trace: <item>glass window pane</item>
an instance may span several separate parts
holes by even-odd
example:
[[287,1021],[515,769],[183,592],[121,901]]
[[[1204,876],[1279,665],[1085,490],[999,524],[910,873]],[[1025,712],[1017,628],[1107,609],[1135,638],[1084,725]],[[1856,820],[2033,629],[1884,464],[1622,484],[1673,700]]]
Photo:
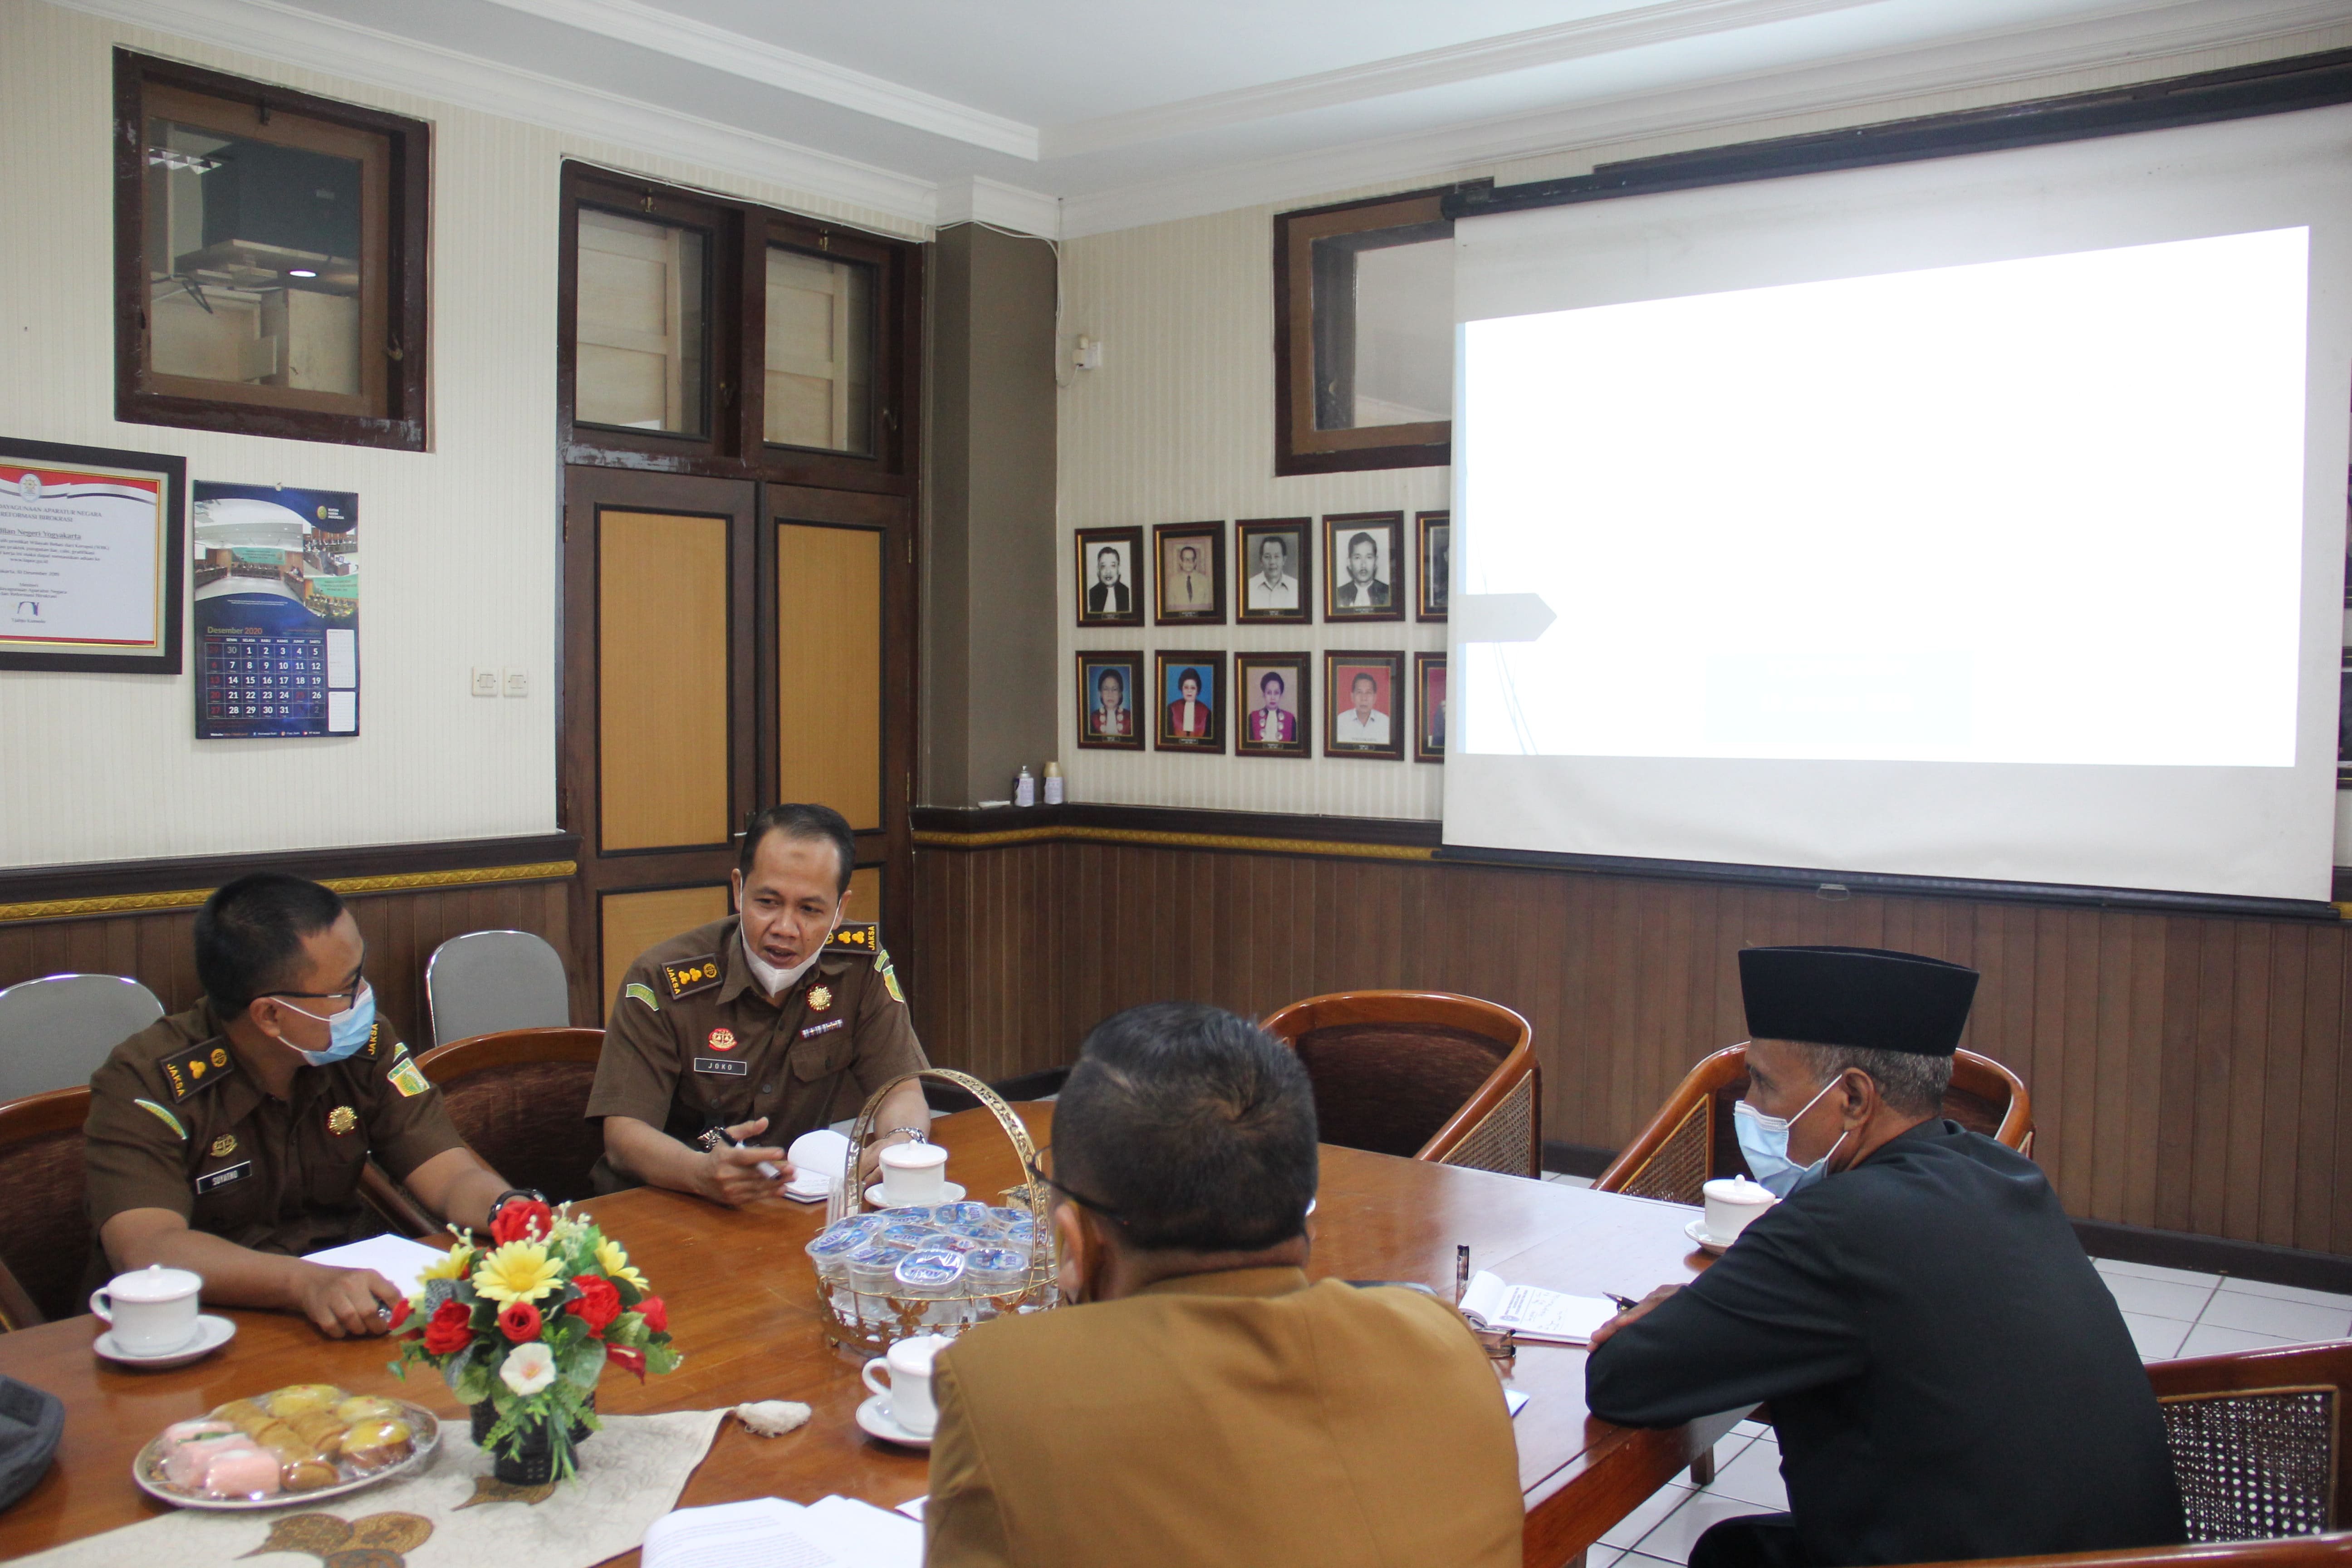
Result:
[[706,384],[706,237],[699,231],[583,207],[578,212],[575,419],[580,422],[698,437],[708,434],[708,394]]
[[150,285],[151,371],[156,374],[352,395],[361,395],[361,271],[363,169],[362,160],[155,119],[145,159],[146,248]]
[[872,321],[873,273],[869,268],[772,246],[767,252],[764,436],[767,443],[861,454],[871,453]]
[[1450,420],[1453,383],[1453,244],[1450,237],[1429,237],[1430,225],[1339,236],[1313,241],[1314,316],[1317,428],[1345,429]]

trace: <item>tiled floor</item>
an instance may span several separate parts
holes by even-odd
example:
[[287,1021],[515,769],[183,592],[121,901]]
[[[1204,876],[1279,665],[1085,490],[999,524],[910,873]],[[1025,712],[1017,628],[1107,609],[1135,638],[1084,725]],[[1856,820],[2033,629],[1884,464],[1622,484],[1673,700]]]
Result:
[[[2144,1360],[2164,1359],[2352,1335],[2352,1297],[2101,1258],[2095,1265],[2115,1296]],[[1720,1519],[1785,1510],[1777,1443],[1769,1428],[1744,1422],[1717,1447],[1717,1478],[1705,1489],[1691,1487],[1687,1472],[1641,1505],[1589,1552],[1586,1568],[1648,1568],[1684,1563],[1698,1535]],[[1589,1186],[1586,1179],[1549,1173],[1547,1179]]]

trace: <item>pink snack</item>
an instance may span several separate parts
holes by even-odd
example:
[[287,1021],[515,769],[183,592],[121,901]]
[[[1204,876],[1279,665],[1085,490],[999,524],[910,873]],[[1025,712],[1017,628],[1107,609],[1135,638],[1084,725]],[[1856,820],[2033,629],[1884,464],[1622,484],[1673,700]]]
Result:
[[218,1498],[246,1498],[274,1495],[281,1490],[279,1462],[276,1456],[249,1446],[215,1454],[205,1473],[203,1489],[207,1496]]
[[[181,1424],[166,1432],[162,1468],[166,1480],[173,1486],[187,1490],[202,1489],[210,1464],[222,1453],[256,1447],[249,1438],[221,1423],[194,1422]],[[214,1430],[184,1431],[184,1428],[210,1428]]]

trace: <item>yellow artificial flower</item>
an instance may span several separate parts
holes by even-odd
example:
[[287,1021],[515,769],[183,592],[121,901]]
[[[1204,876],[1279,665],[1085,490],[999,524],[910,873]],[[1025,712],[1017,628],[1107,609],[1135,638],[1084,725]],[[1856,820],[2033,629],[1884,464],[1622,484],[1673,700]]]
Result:
[[516,1301],[534,1301],[562,1288],[562,1267],[549,1257],[546,1247],[541,1243],[520,1240],[506,1244],[485,1256],[471,1279],[478,1294],[504,1305]]
[[443,1258],[425,1268],[419,1276],[420,1280],[445,1279],[457,1279],[466,1276],[473,1255],[472,1248],[461,1243],[450,1248]]
[[625,1282],[642,1293],[648,1289],[648,1285],[642,1274],[629,1265],[626,1253],[619,1245],[608,1238],[600,1238],[595,1252],[598,1265],[607,1278],[618,1282]]

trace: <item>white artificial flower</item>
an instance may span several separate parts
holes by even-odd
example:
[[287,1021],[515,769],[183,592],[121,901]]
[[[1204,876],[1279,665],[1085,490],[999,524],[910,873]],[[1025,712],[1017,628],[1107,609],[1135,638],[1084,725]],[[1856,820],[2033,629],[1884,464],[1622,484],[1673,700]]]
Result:
[[552,1382],[556,1374],[556,1363],[552,1352],[543,1342],[532,1342],[517,1346],[509,1354],[500,1368],[500,1377],[515,1394],[527,1396],[541,1391]]

